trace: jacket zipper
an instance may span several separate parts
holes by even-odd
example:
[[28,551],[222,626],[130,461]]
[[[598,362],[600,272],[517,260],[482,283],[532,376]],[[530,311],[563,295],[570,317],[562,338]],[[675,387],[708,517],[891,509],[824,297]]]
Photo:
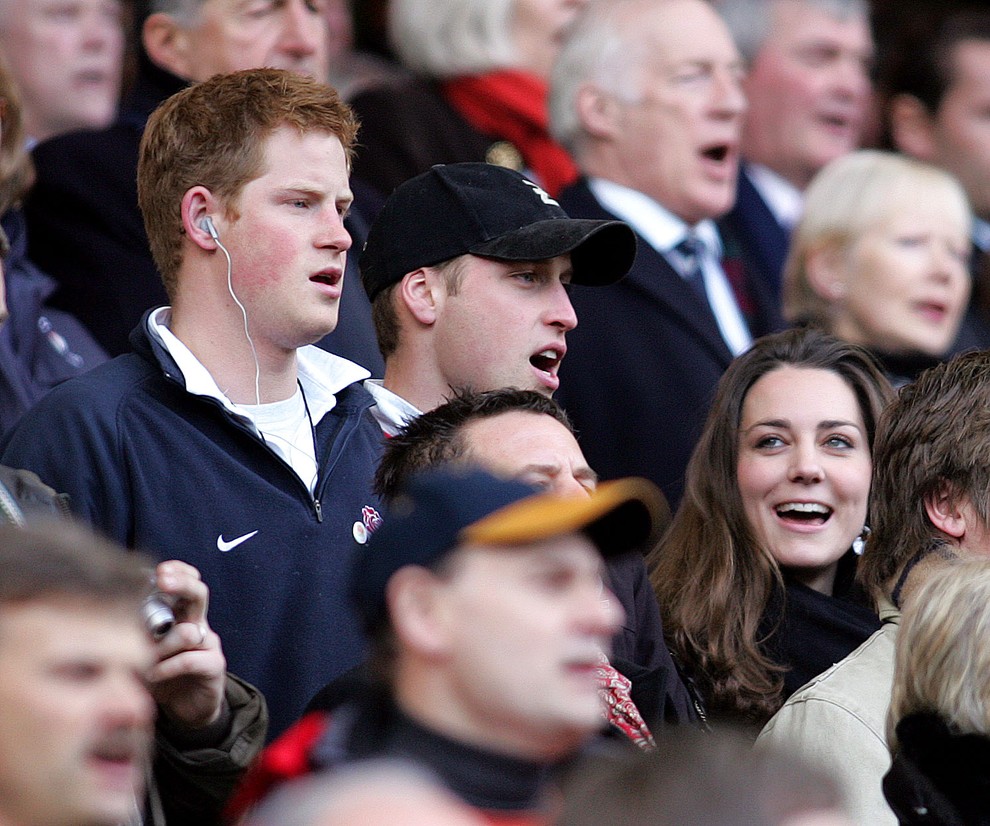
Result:
[[[298,485],[302,486],[310,498],[318,524],[323,522],[322,506],[320,501],[299,478],[295,471],[285,460],[269,447],[265,440],[251,429],[232,416],[227,408],[216,399],[208,396],[198,396],[202,401],[214,405],[228,421],[232,425],[251,437],[268,452],[270,456],[288,470]],[[184,390],[184,385],[177,377],[168,370],[163,370],[165,377]],[[316,458],[318,477],[317,481],[319,482],[319,457],[317,452]],[[318,446],[314,440],[314,450],[318,450]]]

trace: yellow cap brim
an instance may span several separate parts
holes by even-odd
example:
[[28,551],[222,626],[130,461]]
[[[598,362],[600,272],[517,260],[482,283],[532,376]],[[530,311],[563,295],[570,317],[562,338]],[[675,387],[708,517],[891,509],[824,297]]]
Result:
[[653,483],[641,478],[628,478],[602,483],[591,496],[562,496],[549,493],[528,497],[494,512],[461,531],[462,541],[486,545],[518,545],[576,532],[587,532],[605,556],[630,551],[657,539],[663,526],[663,514],[668,511],[663,496]]

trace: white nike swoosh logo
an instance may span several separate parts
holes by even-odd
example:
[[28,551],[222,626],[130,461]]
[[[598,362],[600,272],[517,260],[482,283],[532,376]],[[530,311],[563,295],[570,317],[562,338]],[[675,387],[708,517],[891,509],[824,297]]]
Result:
[[229,541],[225,541],[222,534],[217,537],[217,548],[222,552],[228,552],[244,542],[248,540],[258,533],[258,529]]

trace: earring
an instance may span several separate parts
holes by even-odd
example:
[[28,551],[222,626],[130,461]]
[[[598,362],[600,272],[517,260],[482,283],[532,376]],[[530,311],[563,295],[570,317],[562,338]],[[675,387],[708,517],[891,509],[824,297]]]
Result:
[[871,531],[868,525],[864,525],[859,535],[852,541],[852,551],[858,556],[862,556],[865,549],[866,543]]

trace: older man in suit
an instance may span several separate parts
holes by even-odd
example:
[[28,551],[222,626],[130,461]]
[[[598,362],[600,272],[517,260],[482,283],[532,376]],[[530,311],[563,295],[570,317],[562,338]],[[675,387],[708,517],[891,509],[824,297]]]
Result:
[[735,197],[741,124],[746,105],[742,89],[743,62],[722,20],[704,0],[620,0],[590,7],[566,43],[552,78],[551,119],[556,136],[572,151],[585,177],[560,198],[569,215],[584,217],[620,217],[636,229],[640,242],[635,264],[624,282],[594,292],[574,287],[571,297],[581,324],[569,337],[568,357],[561,370],[561,399],[574,420],[590,463],[605,477],[639,474],[658,482],[674,506],[680,497],[684,469],[702,425],[718,379],[733,357],[747,348],[753,338],[778,326],[777,308],[740,266],[729,259],[713,220],[731,208]]

